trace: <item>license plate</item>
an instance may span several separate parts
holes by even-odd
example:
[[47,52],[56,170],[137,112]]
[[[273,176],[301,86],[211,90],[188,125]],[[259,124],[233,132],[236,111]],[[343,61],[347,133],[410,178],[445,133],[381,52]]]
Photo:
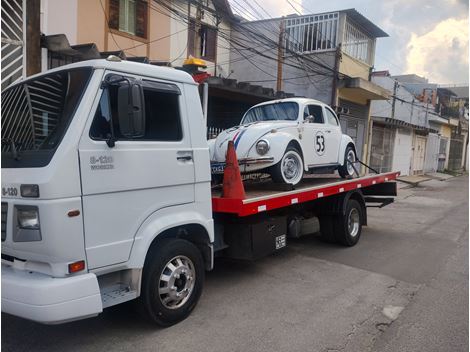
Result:
[[275,239],[275,246],[276,250],[280,249],[286,246],[286,235],[280,235],[282,236],[277,236]]
[[211,170],[212,174],[220,174],[224,172],[225,164],[226,163],[215,163],[211,164]]

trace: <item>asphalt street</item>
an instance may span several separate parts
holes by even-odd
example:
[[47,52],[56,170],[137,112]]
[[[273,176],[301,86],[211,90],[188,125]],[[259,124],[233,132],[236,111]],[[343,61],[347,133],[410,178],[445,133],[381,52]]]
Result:
[[461,176],[445,181],[430,180],[415,188],[402,188],[396,202],[385,209],[369,209],[369,226],[365,228],[360,243],[351,249],[323,243],[312,236],[289,242],[287,250],[254,263],[216,262],[216,269],[207,275],[205,289],[199,305],[188,319],[173,327],[162,329],[148,325],[134,313],[132,304],[110,308],[99,317],[57,326],[45,326],[2,314],[1,339],[3,351],[317,351],[468,351],[468,176]]

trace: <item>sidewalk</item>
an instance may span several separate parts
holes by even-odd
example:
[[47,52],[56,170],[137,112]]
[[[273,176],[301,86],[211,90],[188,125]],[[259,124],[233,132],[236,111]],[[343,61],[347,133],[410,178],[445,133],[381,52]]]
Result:
[[431,180],[431,177],[419,175],[414,175],[410,176],[402,176],[398,177],[398,180],[402,182],[406,183],[413,186],[414,187],[418,186],[420,183],[426,181]]
[[441,181],[445,181],[454,177],[456,177],[455,176],[448,174],[437,172],[433,172],[435,173],[427,173],[425,176]]

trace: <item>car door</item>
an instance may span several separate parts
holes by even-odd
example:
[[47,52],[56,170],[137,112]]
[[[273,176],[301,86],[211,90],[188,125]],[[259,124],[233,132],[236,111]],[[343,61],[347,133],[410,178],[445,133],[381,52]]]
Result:
[[327,157],[328,155],[327,151],[330,147],[329,143],[327,139],[327,134],[326,130],[330,128],[325,123],[324,113],[321,105],[317,104],[307,104],[304,109],[304,120],[303,124],[304,132],[302,136],[302,140],[304,156],[306,162],[309,167],[324,165],[330,162]]
[[325,156],[329,163],[335,163],[340,161],[343,156],[339,156],[339,151],[341,140],[342,133],[340,124],[339,120],[334,112],[328,107],[324,106],[325,117],[326,127],[325,131],[327,140],[328,148],[325,152]]
[[[137,138],[126,138],[121,135],[119,126],[117,88],[113,86],[101,89],[94,103],[94,107],[79,145],[86,252],[89,268],[95,268],[127,261],[129,257],[135,235],[139,227],[148,216],[162,208],[194,202],[194,187],[195,173],[186,110],[183,100],[183,86],[177,83],[160,81],[144,80],[129,75],[119,84],[127,84],[126,80],[138,79],[143,87],[143,95],[145,114],[145,134]],[[114,131],[115,146],[109,141]]]

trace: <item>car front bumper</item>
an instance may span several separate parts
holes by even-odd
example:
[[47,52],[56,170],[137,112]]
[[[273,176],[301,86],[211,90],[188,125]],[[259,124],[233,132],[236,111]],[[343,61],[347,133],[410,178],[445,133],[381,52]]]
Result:
[[[238,159],[238,162],[239,166],[246,166],[246,167],[254,165],[259,165],[272,164],[274,161],[274,157],[262,157],[258,158],[244,158]],[[224,171],[226,162],[223,162],[211,161],[211,170],[212,174],[222,174]]]
[[43,274],[17,269],[2,263],[2,282],[1,299],[3,312],[16,316],[46,324],[57,324],[89,317],[95,316],[102,312],[102,302],[96,274],[89,273],[63,278],[56,278]]

